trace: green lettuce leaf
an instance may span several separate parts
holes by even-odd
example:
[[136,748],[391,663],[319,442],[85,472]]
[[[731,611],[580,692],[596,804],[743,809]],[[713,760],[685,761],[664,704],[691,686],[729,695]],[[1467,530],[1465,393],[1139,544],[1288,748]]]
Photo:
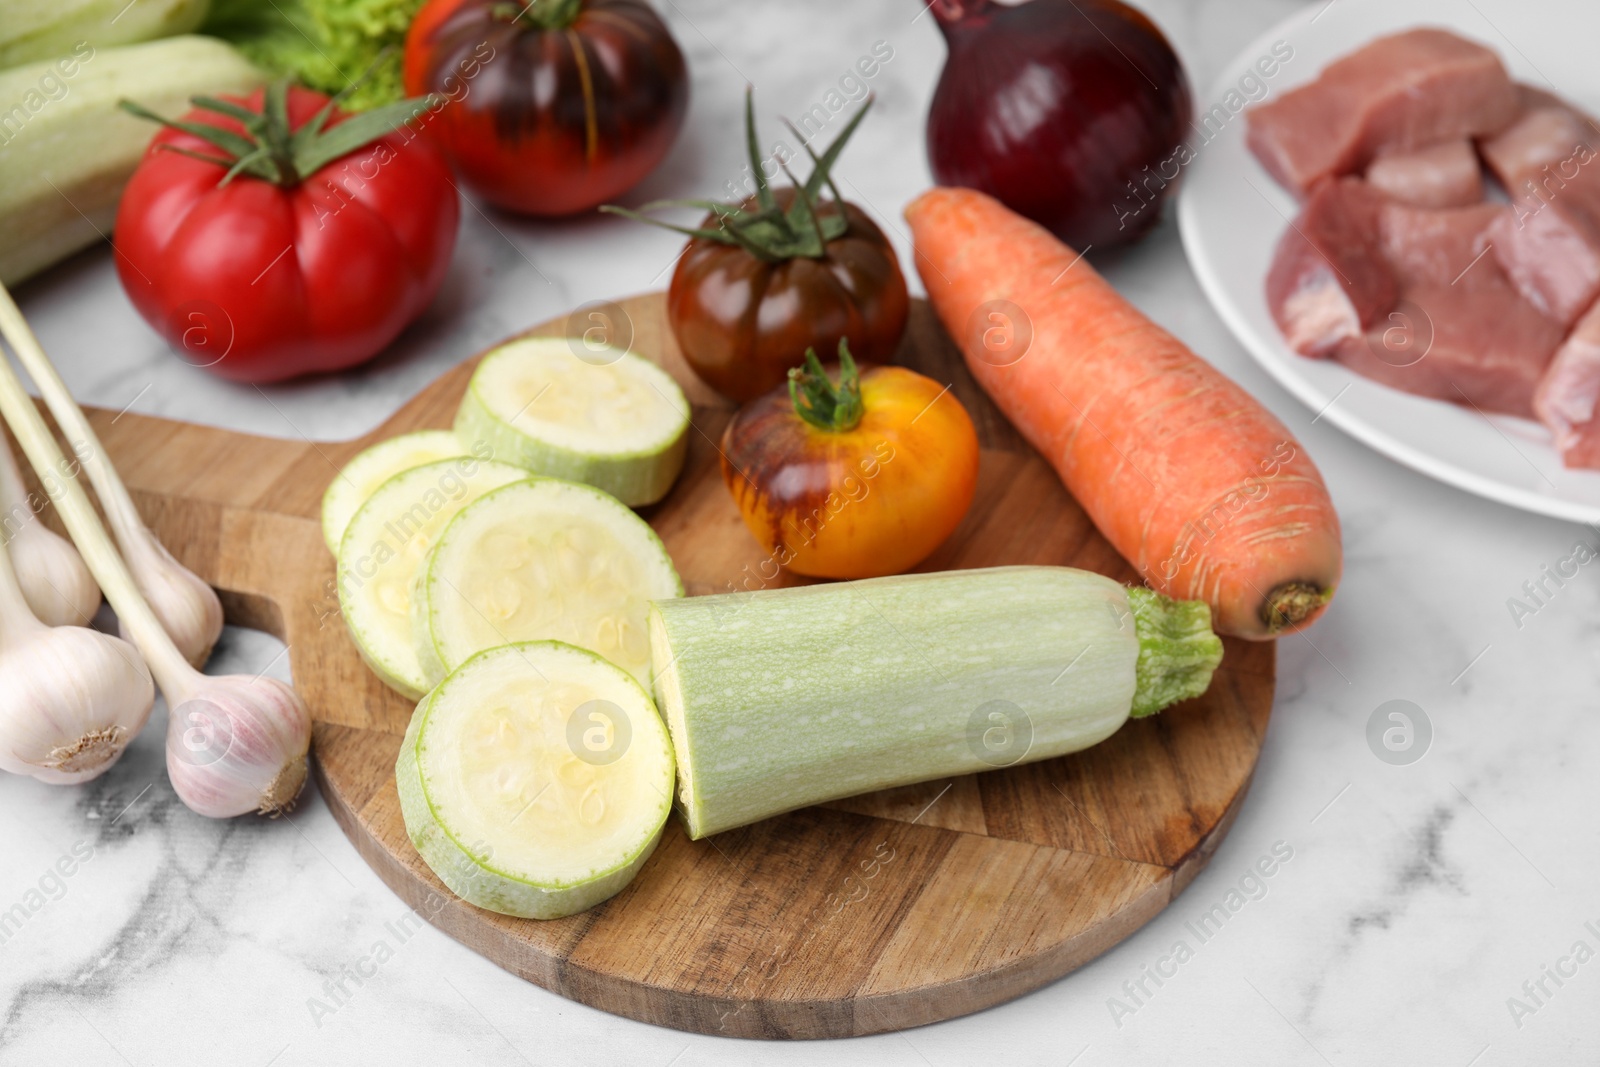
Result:
[[[216,0],[202,31],[228,40],[256,64],[275,74],[290,75],[306,86],[333,95],[360,81],[346,103],[351,110],[366,110],[402,99],[401,53],[407,28],[425,0]],[[360,80],[376,64],[369,77]]]

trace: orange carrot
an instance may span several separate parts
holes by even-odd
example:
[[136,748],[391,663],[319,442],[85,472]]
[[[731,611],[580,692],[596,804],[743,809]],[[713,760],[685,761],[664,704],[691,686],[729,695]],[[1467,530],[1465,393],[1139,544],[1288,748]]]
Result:
[[1129,303],[1072,250],[1046,231],[981,192],[937,187],[907,206],[917,265],[933,305],[981,386],[1052,466],[1104,535],[1156,590],[1171,596],[1206,600],[1218,632],[1263,640],[1305,626],[1324,610],[1341,575],[1342,555],[1338,519],[1322,478],[1304,449],[1274,415]]

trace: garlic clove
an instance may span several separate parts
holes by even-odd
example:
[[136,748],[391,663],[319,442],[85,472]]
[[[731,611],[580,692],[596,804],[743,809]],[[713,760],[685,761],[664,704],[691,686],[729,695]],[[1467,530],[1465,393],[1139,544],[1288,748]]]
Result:
[[0,649],[0,736],[0,770],[27,775],[52,784],[71,784],[90,780],[108,769],[147,722],[154,698],[153,680],[137,648],[119,639],[77,626],[34,630]]
[[166,743],[168,775],[178,795],[191,810],[208,817],[227,818],[253,811],[273,816],[291,809],[307,778],[311,720],[307,709],[292,689],[273,678],[239,676],[201,677],[170,712]]
[[[215,591],[195,574],[179,563],[149,530],[141,526],[122,543],[123,552],[136,583],[162,626],[187,661],[198,670],[208,660],[224,625],[223,609]],[[129,636],[119,623],[119,633]]]
[[36,617],[47,626],[87,626],[97,611],[102,599],[100,590],[75,546],[33,518],[25,523],[6,546],[15,567],[17,581],[28,605]]

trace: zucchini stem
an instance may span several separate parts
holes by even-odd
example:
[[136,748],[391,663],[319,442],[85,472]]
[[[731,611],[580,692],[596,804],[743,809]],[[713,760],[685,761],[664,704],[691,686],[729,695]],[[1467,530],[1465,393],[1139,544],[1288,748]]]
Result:
[[1212,631],[1210,610],[1206,602],[1195,600],[1177,601],[1145,587],[1129,587],[1127,594],[1139,643],[1135,694],[1130,718],[1145,717],[1205,692],[1224,654],[1221,639]]

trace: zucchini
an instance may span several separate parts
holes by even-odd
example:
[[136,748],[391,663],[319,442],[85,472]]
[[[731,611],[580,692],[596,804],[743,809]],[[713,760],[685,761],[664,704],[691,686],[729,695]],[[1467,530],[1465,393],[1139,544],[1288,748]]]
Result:
[[574,350],[582,344],[557,337],[514,341],[487,354],[473,375],[456,417],[455,428],[462,441],[487,441],[497,458],[523,466],[536,473],[593,485],[633,507],[653,503],[665,495],[680,472],[686,455],[690,406],[680,387],[662,368],[636,355],[616,348],[586,349],[583,359]]
[[265,76],[225,43],[198,36],[185,36],[117,48],[95,49],[0,72],[0,284],[13,285],[111,233],[121,192],[158,127],[119,110],[118,101],[130,96],[157,113],[172,119],[187,110],[192,94],[244,94],[264,83]]
[[198,29],[208,14],[211,0],[51,0],[0,0],[0,69],[68,55],[84,43],[96,50],[188,33]]
[[560,640],[600,654],[649,686],[648,610],[650,601],[682,596],[684,588],[664,546],[646,522],[614,498],[588,485],[547,478],[532,478],[493,490],[460,511],[442,532],[419,580],[413,601],[414,632],[420,660],[428,680],[436,682],[473,655],[497,645],[529,640]]
[[414,700],[439,680],[426,674],[412,638],[412,599],[415,582],[441,531],[464,507],[496,488],[530,477],[527,471],[517,467],[468,456],[418,466],[388,479],[358,510],[350,522],[339,547],[337,580],[341,614],[362,657],[386,684]]
[[653,604],[650,623],[656,701],[671,734],[679,770],[677,806],[694,840],[793,809],[870,791],[1062,755],[1092,746],[1114,733],[1131,716],[1144,716],[1205,691],[1223,653],[1203,601],[1180,602],[1085,571],[1059,567],[1002,567],[670,600]]
[[595,655],[555,641],[503,645],[468,660],[421,703],[411,719],[396,766],[396,779],[406,831],[423,859],[452,891],[473,905],[503,914],[538,919],[560,918],[596,905],[626,887],[657,845],[670,809],[674,768],[670,742],[649,696],[629,675]]
[[[432,462],[466,455],[468,451],[453,432],[446,430],[425,430],[402,435],[379,442],[352,458],[330,485],[324,496],[322,508],[323,533],[330,550],[337,556],[345,529],[362,504],[388,479],[407,470]],[[489,458],[486,447],[481,447],[477,453],[480,459]]]

